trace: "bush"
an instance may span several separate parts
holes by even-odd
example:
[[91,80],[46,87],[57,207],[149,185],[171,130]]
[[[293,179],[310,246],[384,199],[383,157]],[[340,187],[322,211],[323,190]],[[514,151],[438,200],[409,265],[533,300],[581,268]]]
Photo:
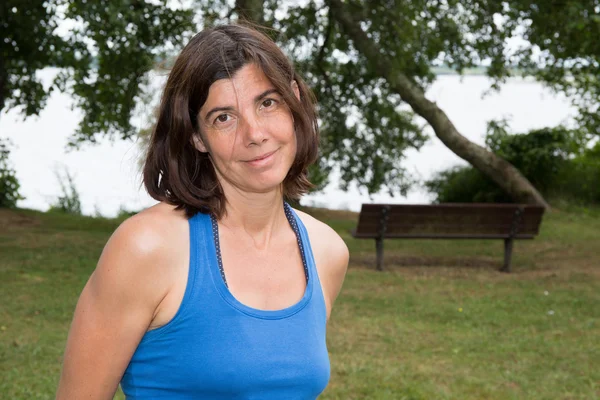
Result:
[[17,200],[23,200],[26,198],[21,196],[19,192],[20,186],[15,171],[11,167],[9,161],[9,156],[10,152],[9,147],[10,141],[7,139],[0,139],[0,208],[11,208],[16,207]]
[[508,134],[505,121],[493,121],[488,124],[488,130],[485,141],[488,149],[512,164],[542,193],[547,193],[556,182],[556,178],[564,167],[574,158],[582,154],[585,150],[587,141],[585,135],[582,131],[569,129],[563,126],[533,130],[523,134]]
[[435,202],[441,203],[450,202],[462,202],[466,203],[473,202],[511,202],[510,197],[505,194],[497,185],[478,170],[469,166],[457,166],[441,172],[440,172],[431,180],[425,182],[425,186],[428,191],[436,195]]
[[67,183],[63,183],[63,179],[57,171],[54,171],[62,191],[62,195],[58,197],[55,203],[51,205],[49,211],[52,212],[56,211],[71,214],[78,215],[82,215],[81,208],[80,195],[76,189],[73,178],[65,167],[65,170]]
[[128,210],[122,205],[120,205],[116,218],[119,219],[125,219],[135,215],[141,211]]
[[[524,134],[508,134],[505,121],[489,123],[485,142],[488,149],[511,163],[548,199],[560,198],[583,204],[600,203],[600,143],[591,149],[587,148],[588,138],[582,131],[569,129],[563,126],[533,130]],[[425,183],[426,189],[436,196],[435,202],[512,202],[511,198],[492,181],[478,170],[470,166],[454,167],[438,173],[435,177]]]
[[563,166],[557,175],[554,186],[548,190],[549,197],[563,198],[572,202],[582,204],[600,204],[600,142],[598,142],[594,148],[586,150],[582,155],[571,160]]

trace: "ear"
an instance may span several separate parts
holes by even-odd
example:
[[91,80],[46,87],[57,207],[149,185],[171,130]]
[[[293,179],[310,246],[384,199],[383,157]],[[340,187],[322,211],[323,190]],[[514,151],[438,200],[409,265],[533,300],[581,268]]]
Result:
[[291,83],[292,89],[297,99],[300,101],[300,94],[299,87],[295,79]]
[[203,153],[207,153],[208,151],[201,138],[199,133],[196,133],[192,135],[192,141],[194,146],[198,151]]

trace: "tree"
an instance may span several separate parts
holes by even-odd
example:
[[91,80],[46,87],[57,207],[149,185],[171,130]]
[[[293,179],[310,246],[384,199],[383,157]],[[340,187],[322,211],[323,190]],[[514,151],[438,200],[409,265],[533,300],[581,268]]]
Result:
[[[571,95],[581,112],[580,122],[584,123],[590,135],[598,133],[598,112],[600,42],[596,40],[599,33],[599,1],[546,2],[527,0],[497,2],[490,0],[431,0],[399,1],[312,0],[307,5],[290,7],[285,18],[277,18],[275,1],[264,1],[262,22],[284,33],[276,37],[289,51],[307,73],[320,101],[324,135],[324,155],[342,168],[344,182],[354,180],[375,192],[384,184],[395,191],[406,189],[406,175],[399,164],[403,150],[409,146],[418,147],[425,141],[419,126],[414,123],[414,114],[424,118],[447,147],[481,171],[517,201],[547,205],[542,196],[516,168],[490,151],[469,141],[460,134],[444,112],[423,94],[435,78],[431,67],[445,65],[457,71],[487,63],[487,73],[492,79],[496,88],[515,71],[532,76],[553,88]],[[508,40],[519,35],[530,42],[511,49]],[[204,11],[211,16],[211,4],[205,2]],[[223,2],[215,6],[220,8],[228,6]],[[349,116],[353,123],[346,124]],[[406,111],[407,104],[413,113]]]
[[[331,5],[338,22],[342,28],[351,38],[357,50],[361,52],[366,59],[366,64],[372,69],[379,69],[378,75],[384,78],[392,91],[410,105],[412,109],[430,124],[438,138],[452,151],[491,178],[517,201],[528,203],[535,203],[547,206],[545,200],[527,179],[512,165],[493,153],[488,151],[483,147],[473,143],[460,134],[444,112],[437,105],[426,98],[423,87],[419,84],[419,80],[426,81],[429,77],[425,74],[429,72],[426,65],[414,65],[422,68],[422,75],[408,76],[405,72],[394,65],[394,58],[386,55],[372,38],[385,34],[382,29],[369,35],[359,27],[363,21],[356,19],[353,15],[340,0],[331,0]],[[390,21],[386,19],[384,9],[379,10],[383,23],[391,28]],[[439,15],[440,22],[449,23],[448,14]],[[457,33],[456,28],[452,23],[450,32]],[[438,12],[444,9],[439,8],[433,12]],[[403,46],[399,45],[399,51],[403,50]],[[388,54],[391,48],[385,48]],[[415,18],[411,22],[416,20],[416,15],[411,13]],[[389,43],[397,45],[397,41]]]
[[[590,135],[598,134],[600,81],[599,0],[583,0],[564,2],[524,0],[498,2],[494,0],[416,0],[409,1],[310,0],[300,5],[268,0],[196,0],[192,5],[206,25],[243,17],[275,29],[269,32],[290,54],[315,91],[319,101],[323,139],[319,169],[312,171],[319,181],[334,167],[340,167],[343,186],[353,181],[374,193],[385,187],[390,193],[405,193],[413,182],[401,163],[405,149],[421,147],[427,139],[420,118],[430,125],[436,135],[448,148],[480,170],[517,201],[547,205],[543,197],[517,169],[496,155],[464,138],[443,111],[424,94],[435,78],[433,67],[445,65],[459,72],[487,63],[487,73],[498,88],[516,69],[570,95],[581,111],[580,121]],[[55,0],[34,18],[40,21],[52,21],[63,6],[66,15],[86,22],[74,34],[58,43],[66,49],[52,64],[72,69],[55,87],[72,89],[86,115],[76,140],[91,140],[102,133],[113,134],[119,130],[124,138],[133,134],[129,119],[135,98],[140,94],[144,73],[166,48],[160,44],[171,41],[177,45],[191,28],[191,10],[171,10],[162,2],[145,3],[141,0],[106,6],[98,1],[74,0]],[[528,41],[517,48],[509,47],[507,40],[519,35]],[[91,37],[97,51],[88,51],[85,37]],[[5,21],[11,6],[0,6],[4,10],[0,21]],[[137,56],[142,60],[131,68],[127,63]],[[15,69],[8,76],[30,76]],[[10,57],[0,59],[0,83],[2,67]],[[159,21],[158,25],[144,23],[147,19]],[[11,32],[16,24],[4,23]],[[135,43],[127,48],[119,43]],[[31,93],[42,93],[38,86]]]
[[[54,0],[25,2],[20,0],[3,0],[0,4],[0,25],[2,32],[0,43],[0,111],[19,107],[25,116],[36,115],[43,109],[50,94],[56,89],[74,95],[75,104],[83,110],[84,118],[71,143],[94,142],[101,135],[130,137],[137,132],[130,121],[136,103],[142,95],[146,74],[157,62],[165,58],[169,48],[178,48],[193,30],[193,11],[167,7],[168,0],[148,2],[137,0],[109,2],[97,0]],[[57,67],[61,70],[49,87],[44,87],[35,72],[47,67]],[[70,26],[69,31],[61,35],[60,30]]]

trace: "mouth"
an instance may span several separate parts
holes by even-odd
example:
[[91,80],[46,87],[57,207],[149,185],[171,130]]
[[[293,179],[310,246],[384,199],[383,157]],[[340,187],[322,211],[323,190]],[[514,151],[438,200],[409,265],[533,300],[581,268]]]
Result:
[[272,155],[277,151],[275,149],[274,151],[267,153],[255,158],[245,161],[250,163],[259,161],[264,160],[271,156]]

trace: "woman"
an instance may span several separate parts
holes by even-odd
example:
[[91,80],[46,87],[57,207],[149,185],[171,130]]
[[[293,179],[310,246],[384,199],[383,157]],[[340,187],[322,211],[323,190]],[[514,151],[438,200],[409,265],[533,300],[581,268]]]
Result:
[[161,202],[124,221],[112,235],[78,301],[68,339],[57,399],[110,399],[120,384],[129,399],[314,399],[325,389],[331,372],[325,341],[326,323],[345,276],[349,253],[343,241],[330,227],[289,206],[285,199],[297,199],[310,188],[305,171],[317,156],[318,130],[311,93],[278,47],[264,35],[248,27],[230,25],[204,30],[193,38],[178,57],[166,83],[159,114],[144,167],[144,181],[148,193]]

